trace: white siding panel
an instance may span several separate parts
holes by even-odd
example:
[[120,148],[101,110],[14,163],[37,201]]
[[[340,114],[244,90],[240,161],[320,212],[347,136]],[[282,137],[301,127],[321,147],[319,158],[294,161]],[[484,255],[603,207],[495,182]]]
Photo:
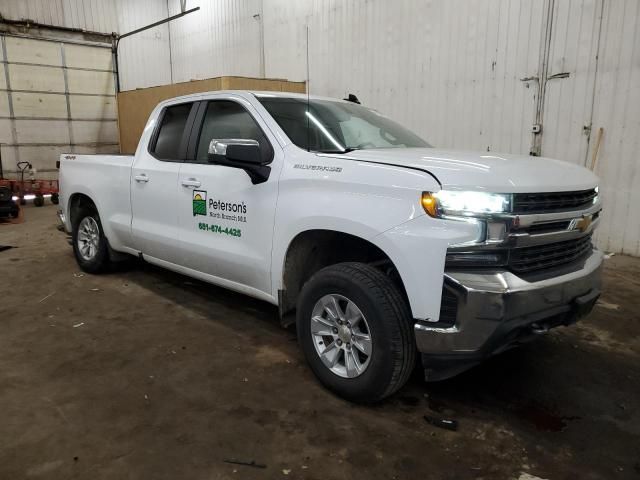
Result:
[[11,120],[7,119],[0,118],[0,145],[3,149],[3,153],[6,147],[1,144],[11,144],[13,141],[12,137],[11,124]]
[[77,121],[73,120],[71,128],[72,128],[74,143],[118,143],[117,121],[106,121],[102,122],[98,121]]
[[9,62],[15,62],[58,66],[62,65],[60,44],[56,42],[45,41],[22,38],[14,37],[6,37],[6,41],[7,57]]
[[[119,44],[119,57],[121,90],[127,90],[171,83],[171,76],[169,42],[169,27],[165,24],[124,39]],[[118,27],[121,34],[168,17],[167,0],[144,0],[134,1],[118,0]],[[201,57],[197,62],[204,62]],[[201,42],[206,41],[201,38]]]
[[112,63],[112,54],[110,48],[101,48],[70,44],[65,44],[65,61],[67,67],[76,68],[86,68],[100,70],[113,70]]
[[49,120],[15,120],[15,124],[18,144],[34,143],[47,144],[55,144],[70,143],[69,136],[69,131],[67,121]]
[[87,96],[71,95],[70,100],[71,114],[72,118],[81,119],[117,119],[116,108],[116,101],[115,97],[94,96]]
[[6,79],[5,66],[4,64],[0,64],[0,90],[3,90],[7,88],[6,83]]
[[[261,0],[220,0],[209,2],[199,2],[201,10],[170,23],[173,69],[173,81],[178,82],[226,75],[249,76],[255,77],[260,76],[261,37],[259,20],[253,17],[261,11]],[[171,15],[180,12],[179,0],[169,1]]]
[[640,256],[640,215],[637,207],[640,203],[640,109],[640,3],[635,0],[622,0],[614,2],[605,2],[605,6],[596,87],[592,139],[588,158],[590,163],[598,130],[602,126],[604,133],[595,172],[602,178],[602,190],[605,206],[599,235],[600,243],[607,250]]
[[0,117],[9,117],[10,115],[9,105],[8,98],[8,93],[4,91],[0,91]]
[[[542,155],[561,159],[585,166],[589,139],[588,135],[592,109],[601,7],[603,0],[584,0],[579,2],[575,1],[555,2],[554,16],[548,74],[549,79],[546,88],[542,142]],[[552,78],[563,74],[569,74],[568,78]]]
[[109,72],[90,71],[67,69],[68,88],[70,93],[105,94],[113,94],[114,90],[114,81],[113,74]]
[[64,76],[61,68],[46,67],[27,65],[9,65],[9,76],[12,90],[24,90],[54,92],[60,92],[64,93]]
[[120,4],[131,0],[3,0],[0,8],[0,12],[6,18],[18,20],[29,19],[36,22],[60,27],[77,28],[98,32],[110,32],[118,30],[117,11]]
[[56,94],[29,93],[21,92],[15,92],[12,94],[14,113],[16,117],[36,117],[59,118],[63,119],[67,117],[67,109],[66,100],[64,95]]

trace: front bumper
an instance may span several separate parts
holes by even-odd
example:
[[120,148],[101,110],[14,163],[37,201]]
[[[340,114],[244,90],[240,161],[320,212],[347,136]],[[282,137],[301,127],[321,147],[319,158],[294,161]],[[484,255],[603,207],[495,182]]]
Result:
[[578,265],[546,274],[546,278],[524,279],[508,271],[479,272],[469,271],[445,271],[445,287],[454,294],[457,301],[457,310],[454,323],[417,321],[414,327],[418,350],[423,353],[423,362],[435,371],[451,370],[443,378],[454,375],[486,357],[533,338],[555,326],[571,324],[589,312],[600,294],[601,280],[602,253],[594,249],[590,255]]

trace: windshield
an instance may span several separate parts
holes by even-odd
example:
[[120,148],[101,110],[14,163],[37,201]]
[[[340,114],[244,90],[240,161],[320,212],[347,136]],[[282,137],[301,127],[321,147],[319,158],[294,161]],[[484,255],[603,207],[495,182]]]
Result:
[[361,149],[384,148],[430,147],[430,145],[412,132],[375,111],[354,103],[311,99],[307,111],[307,99],[297,98],[258,96],[257,98],[276,121],[293,143],[306,150],[329,153],[343,153]]

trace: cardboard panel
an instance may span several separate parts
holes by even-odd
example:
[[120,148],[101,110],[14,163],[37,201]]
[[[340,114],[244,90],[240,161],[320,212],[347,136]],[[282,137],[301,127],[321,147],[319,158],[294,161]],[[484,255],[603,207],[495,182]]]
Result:
[[70,143],[69,136],[68,122],[65,120],[15,120],[17,139],[18,144],[30,143],[53,144],[66,144]]
[[101,70],[112,70],[112,54],[110,48],[104,48],[70,44],[65,44],[65,59],[67,67],[76,68],[85,68]]
[[117,143],[118,141],[117,121],[79,121],[73,120],[71,125],[74,143]]
[[37,117],[58,118],[63,119],[67,118],[67,108],[65,96],[60,94],[50,94],[15,92],[12,94],[14,113],[16,117]]
[[25,65],[9,65],[10,82],[12,90],[30,90],[50,92],[60,92],[64,93],[64,81],[63,70],[59,68]]
[[157,104],[163,100],[183,95],[204,92],[222,90],[249,90],[284,91],[302,93],[306,91],[304,82],[290,82],[285,80],[269,79],[259,79],[243,77],[219,77],[208,79],[185,82],[169,85],[122,92],[118,93],[118,117],[120,148],[122,153],[134,153],[137,147],[138,142],[150,114]]
[[79,95],[70,95],[71,116],[75,119],[116,119],[116,97],[95,96]]
[[113,95],[115,90],[113,73],[109,72],[86,71],[69,69],[67,71],[68,87],[70,93],[104,94],[109,95]]
[[56,42],[6,36],[6,40],[7,58],[9,62],[15,62],[62,66],[60,43]]

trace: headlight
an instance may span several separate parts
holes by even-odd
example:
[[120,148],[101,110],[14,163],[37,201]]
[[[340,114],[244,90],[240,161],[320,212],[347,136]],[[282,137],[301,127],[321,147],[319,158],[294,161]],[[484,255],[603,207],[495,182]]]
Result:
[[490,193],[484,192],[443,190],[433,193],[423,191],[422,200],[422,205],[426,213],[435,218],[445,216],[475,216],[479,214],[504,213],[510,211],[510,203],[511,195],[507,194]]

